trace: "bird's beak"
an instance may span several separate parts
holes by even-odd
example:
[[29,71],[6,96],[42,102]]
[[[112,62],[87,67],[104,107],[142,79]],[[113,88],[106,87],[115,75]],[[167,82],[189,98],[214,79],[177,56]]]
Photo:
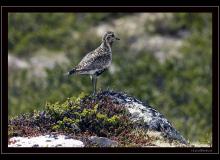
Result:
[[120,40],[117,36],[116,39],[116,40]]

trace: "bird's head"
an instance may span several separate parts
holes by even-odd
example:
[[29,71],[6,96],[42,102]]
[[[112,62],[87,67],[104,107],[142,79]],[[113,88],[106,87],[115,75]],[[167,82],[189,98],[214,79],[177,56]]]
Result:
[[104,36],[102,37],[102,41],[107,43],[111,45],[112,45],[112,43],[116,40],[121,40],[119,38],[115,36],[114,32],[110,31],[106,31],[108,32],[105,32]]

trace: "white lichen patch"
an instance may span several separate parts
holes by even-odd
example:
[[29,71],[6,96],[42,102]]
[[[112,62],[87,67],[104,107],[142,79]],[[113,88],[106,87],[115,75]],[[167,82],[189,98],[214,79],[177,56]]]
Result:
[[83,142],[70,138],[64,135],[55,136],[45,135],[46,136],[30,137],[14,137],[10,138],[8,147],[84,147],[84,146]]
[[163,138],[161,134],[161,132],[152,131],[148,131],[147,133],[149,137],[153,137],[156,138],[154,137],[162,139]]
[[132,115],[131,120],[136,121],[143,119],[145,123],[146,121],[147,123],[152,120],[151,116],[152,117],[150,114],[152,113],[146,112],[141,112],[147,108],[142,105],[136,102],[133,102],[131,103],[126,104],[126,106],[128,110],[131,114]]

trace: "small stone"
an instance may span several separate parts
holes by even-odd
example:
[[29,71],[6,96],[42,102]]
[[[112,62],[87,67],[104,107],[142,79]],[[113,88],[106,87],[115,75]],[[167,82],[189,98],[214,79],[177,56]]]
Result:
[[37,144],[35,144],[31,147],[39,147],[39,145]]
[[110,139],[103,137],[91,136],[89,139],[91,143],[97,145],[99,147],[117,147],[118,146],[118,142],[116,141],[114,141]]
[[62,147],[62,144],[58,144],[54,147]]
[[65,136],[64,139],[70,139],[70,137],[69,136]]
[[52,140],[51,139],[47,139],[46,142],[51,142]]

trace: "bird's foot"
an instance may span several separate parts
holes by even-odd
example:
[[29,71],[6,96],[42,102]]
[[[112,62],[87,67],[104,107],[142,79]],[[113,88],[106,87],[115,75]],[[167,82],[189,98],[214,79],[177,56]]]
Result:
[[93,92],[92,95],[92,97],[95,97],[96,96],[96,92]]

